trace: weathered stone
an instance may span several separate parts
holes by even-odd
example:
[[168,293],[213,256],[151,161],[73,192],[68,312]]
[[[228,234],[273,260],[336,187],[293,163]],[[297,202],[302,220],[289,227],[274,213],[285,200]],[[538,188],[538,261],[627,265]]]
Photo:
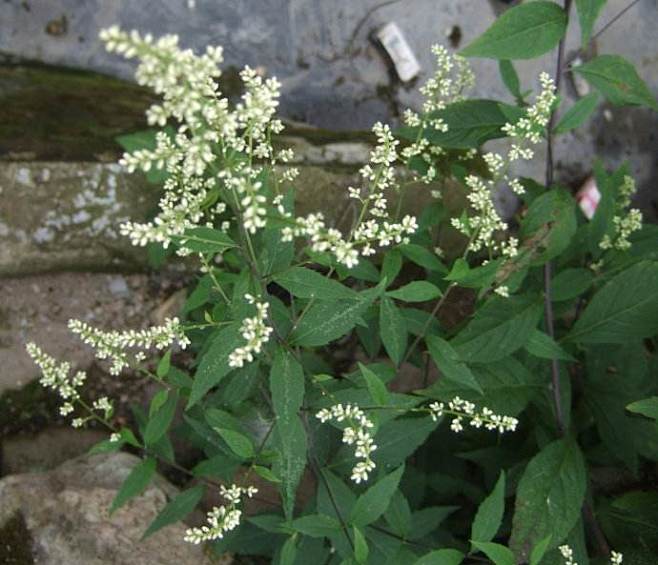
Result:
[[38,343],[48,353],[60,359],[65,359],[81,369],[87,369],[93,361],[93,351],[90,347],[82,345],[79,339],[68,331],[67,323],[70,318],[77,318],[106,329],[119,328],[138,328],[154,323],[164,315],[171,315],[171,308],[166,313],[162,306],[176,291],[184,281],[145,275],[123,275],[78,273],[62,273],[28,277],[3,279],[0,303],[0,394],[3,390],[22,387],[38,376],[38,370],[25,351],[25,343],[31,341]]
[[4,244],[0,247],[0,275],[17,275],[55,270],[111,270],[133,268],[144,264],[144,249],[131,246],[129,240],[118,233],[119,224],[129,219],[144,220],[157,204],[159,190],[146,183],[140,175],[125,175],[117,164],[41,162],[37,163],[0,163],[0,235]]
[[0,464],[0,476],[50,470],[70,459],[83,455],[95,444],[108,437],[108,434],[98,430],[86,429],[76,429],[71,427],[61,428],[50,427],[35,435],[31,434],[20,434],[4,439],[0,447],[1,451]]
[[166,527],[145,540],[141,540],[143,533],[171,496],[175,495],[177,489],[158,476],[144,491],[110,516],[109,509],[112,501],[123,481],[139,461],[137,457],[124,453],[88,456],[72,460],[47,473],[34,473],[8,476],[0,480],[0,532],[4,524],[20,515],[32,540],[32,550],[35,562],[44,565],[145,565],[177,563],[195,565],[211,563],[201,546],[196,546],[183,541],[185,524],[176,523]]

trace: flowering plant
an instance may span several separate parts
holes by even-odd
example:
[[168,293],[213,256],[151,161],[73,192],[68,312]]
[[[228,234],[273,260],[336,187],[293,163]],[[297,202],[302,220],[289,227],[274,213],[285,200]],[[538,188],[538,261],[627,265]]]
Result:
[[[146,374],[162,387],[134,431],[115,422],[110,398],[86,402],[81,391],[86,375],[31,344],[27,349],[43,372],[42,383],[61,394],[63,415],[73,414],[76,427],[94,419],[109,427],[112,435],[96,451],[132,448],[145,455],[118,494],[113,509],[141,491],[159,464],[190,473],[198,482],[170,501],[148,533],[191,513],[207,489],[218,490],[226,503],[209,510],[206,523],[189,529],[186,539],[193,543],[209,542],[214,551],[267,555],[279,563],[456,563],[487,558],[497,564],[587,562],[587,546],[621,564],[619,549],[638,550],[617,532],[619,515],[603,510],[611,502],[591,484],[607,453],[637,473],[646,459],[657,459],[655,428],[625,409],[656,418],[655,383],[648,379],[658,328],[656,226],[643,226],[640,211],[630,208],[635,185],[626,164],[611,174],[595,165],[601,200],[591,221],[580,212],[572,193],[553,182],[552,143],[555,134],[579,127],[594,110],[600,94],[580,100],[557,120],[567,13],[554,2],[536,1],[511,8],[459,56],[435,46],[436,72],[420,90],[427,99],[419,112],[408,110],[399,130],[379,123],[372,128],[377,144],[360,172],[361,185],[348,189],[357,211],[351,229],[341,232],[319,211],[302,217],[295,214],[293,154],[275,141],[285,126],[276,116],[280,84],[247,67],[240,73],[245,93],[233,106],[219,89],[221,48],[209,47],[202,56],[180,48],[174,35],[156,39],[111,28],[101,32],[108,50],[139,61],[136,77],[163,98],[146,112],[149,124],[160,127],[151,144],[126,153],[121,162],[129,171],[160,172],[164,180],[159,212],[150,223],[125,223],[120,230],[137,245],[153,245],[198,259],[199,276],[179,317],[143,331],[103,330],[73,319],[69,328],[119,375],[128,368]],[[568,71],[581,74],[610,103],[655,106],[656,102],[629,63],[617,56],[602,55]],[[516,104],[466,98],[474,79],[465,57],[496,58]],[[558,46],[557,75],[541,74],[536,97],[521,92],[511,60],[541,55]],[[547,177],[543,183],[513,176],[515,161],[533,159],[543,145],[548,145]],[[434,199],[418,218],[399,212],[410,183],[421,183]],[[273,487],[280,495],[280,505],[245,518],[242,503]],[[506,187],[523,201],[519,215],[505,220],[493,200],[497,190]],[[170,436],[184,438],[203,455],[189,471],[177,462]],[[441,196],[449,183],[459,183],[465,196],[462,213],[450,218]],[[332,360],[332,351],[348,343],[359,362],[341,371]],[[459,249],[438,249],[436,236],[447,228],[460,238]],[[507,138],[505,153],[480,151],[486,141]],[[578,9],[586,47],[594,18]],[[149,363],[153,349],[163,352],[155,370]],[[462,314],[455,322],[446,312],[455,304]],[[529,38],[526,28],[532,23],[541,30]],[[179,354],[186,347],[194,362]]]

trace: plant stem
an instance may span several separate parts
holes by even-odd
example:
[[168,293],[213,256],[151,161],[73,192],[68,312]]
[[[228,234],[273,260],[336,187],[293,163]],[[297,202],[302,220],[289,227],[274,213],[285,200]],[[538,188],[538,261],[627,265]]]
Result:
[[[582,517],[589,527],[599,552],[604,555],[610,555],[610,549],[604,534],[597,521],[592,507],[591,500],[586,496],[582,508]],[[560,368],[558,359],[551,359],[551,373],[552,393],[558,429],[560,436],[565,436],[566,430],[564,415],[561,399],[560,380]],[[544,297],[545,323],[547,334],[554,339],[555,335],[553,306],[551,296],[551,287],[552,267],[551,262],[547,261],[544,266]],[[547,144],[545,182],[546,189],[550,190],[554,180],[553,132],[556,116],[552,111],[547,128]],[[564,64],[565,44],[565,36],[559,42],[556,66],[555,87],[556,95],[559,95]],[[564,10],[568,16],[571,9],[572,0],[564,0]]]

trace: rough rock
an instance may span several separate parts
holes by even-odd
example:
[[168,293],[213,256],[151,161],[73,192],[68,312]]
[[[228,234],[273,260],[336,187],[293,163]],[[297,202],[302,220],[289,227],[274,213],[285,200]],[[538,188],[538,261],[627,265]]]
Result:
[[119,487],[139,459],[125,452],[105,455],[87,456],[72,460],[47,473],[33,473],[7,476],[0,481],[0,532],[6,523],[20,516],[31,539],[34,562],[44,565],[168,565],[174,563],[184,565],[200,565],[212,563],[201,546],[194,546],[183,541],[185,525],[178,523],[166,527],[145,540],[140,541],[144,531],[166,503],[168,497],[175,494],[176,489],[159,476],[140,496],[133,499],[110,516],[108,510]]
[[[93,349],[83,345],[67,328],[69,318],[78,318],[103,328],[139,328],[152,323],[157,323],[164,314],[163,308],[172,297],[177,297],[177,291],[185,279],[143,274],[122,275],[118,274],[60,273],[1,280],[2,290],[0,300],[0,391],[23,386],[38,376],[38,370],[25,351],[26,342],[33,341],[41,345],[46,352],[58,358],[68,360],[80,369],[87,369],[93,361]],[[166,315],[176,315],[169,310]]]
[[0,445],[1,452],[0,463],[0,476],[50,470],[67,461],[84,454],[94,445],[102,440],[107,438],[108,434],[98,430],[50,427],[37,434],[20,434],[4,439]]
[[24,163],[19,162],[0,164],[0,236],[4,244],[0,247],[0,276],[14,275],[55,270],[111,270],[133,268],[144,264],[144,249],[131,246],[129,240],[118,233],[119,224],[129,219],[144,220],[157,204],[158,189],[149,185],[138,175],[125,175],[119,166],[114,164],[52,162]]

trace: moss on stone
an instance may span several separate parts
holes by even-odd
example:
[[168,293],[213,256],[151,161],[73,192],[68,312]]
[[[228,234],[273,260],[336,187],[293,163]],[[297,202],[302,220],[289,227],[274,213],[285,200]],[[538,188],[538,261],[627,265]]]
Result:
[[20,512],[16,512],[13,516],[2,525],[0,525],[0,563],[7,565],[31,565],[35,564],[32,547],[33,542],[23,516]]

